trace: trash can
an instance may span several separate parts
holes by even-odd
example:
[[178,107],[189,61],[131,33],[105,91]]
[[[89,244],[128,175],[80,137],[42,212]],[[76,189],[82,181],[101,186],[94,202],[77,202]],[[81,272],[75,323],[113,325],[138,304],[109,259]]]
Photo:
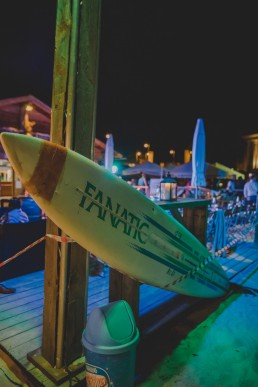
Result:
[[87,386],[93,386],[106,387],[110,386],[119,387],[130,387],[134,386],[134,381],[136,346],[139,340],[139,332],[130,306],[125,300],[119,300],[99,308],[95,308],[90,314],[82,336],[82,341],[86,362],[86,378]]

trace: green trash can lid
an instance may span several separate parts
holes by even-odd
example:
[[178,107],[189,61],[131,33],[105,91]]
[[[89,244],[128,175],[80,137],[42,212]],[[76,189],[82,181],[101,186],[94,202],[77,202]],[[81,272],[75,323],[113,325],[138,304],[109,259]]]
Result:
[[136,326],[135,320],[130,306],[126,301],[121,300],[110,303],[107,305],[93,310],[89,316],[86,327],[83,333],[82,340],[83,346],[90,351],[103,354],[115,354],[124,352],[129,350],[131,347],[136,345],[139,339],[139,332]]

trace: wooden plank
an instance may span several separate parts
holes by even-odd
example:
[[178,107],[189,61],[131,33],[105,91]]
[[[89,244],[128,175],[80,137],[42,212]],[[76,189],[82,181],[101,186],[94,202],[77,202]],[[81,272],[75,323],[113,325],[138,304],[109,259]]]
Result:
[[[45,304],[43,318],[43,326],[42,349],[43,356],[54,366],[56,358],[57,325],[57,315],[58,295],[59,273],[59,264],[57,256],[58,247],[58,243],[53,239],[48,238],[46,241],[45,256],[45,263],[44,286],[44,297],[47,301]],[[47,234],[58,235],[58,227],[52,222],[47,220]]]
[[9,325],[11,326],[4,328],[6,329],[1,329],[0,334],[0,342],[4,342],[5,339],[11,338],[20,334],[23,333],[30,331],[32,327],[42,325],[42,313],[40,314],[35,315],[37,316],[31,316],[29,319],[22,321],[22,325],[21,323],[15,324]]
[[90,297],[88,301],[88,309],[92,306],[97,305],[97,303],[104,301],[102,300],[107,300],[108,302],[108,297],[109,289],[107,288],[94,295],[94,297]]
[[[29,352],[34,351],[41,346],[42,340],[42,325],[41,327],[37,327],[32,331],[30,341],[24,334],[24,337],[21,337],[21,342],[22,340],[25,342],[13,347],[9,349],[7,349],[13,357],[19,361],[24,358],[28,356]],[[6,348],[6,344],[4,343],[5,348]],[[26,337],[27,341],[24,341]],[[10,343],[12,342],[10,339]]]
[[184,220],[181,214],[178,209],[179,208],[172,208],[170,212],[171,212],[172,216],[180,223],[185,227],[186,227],[185,221]]
[[171,299],[177,295],[177,294],[163,289],[159,289],[151,286],[150,285],[142,284],[140,287],[140,296],[139,313],[140,317],[154,309],[161,304]]
[[[34,288],[35,285],[36,287],[38,283],[39,283],[41,287],[44,283],[44,270],[39,270],[41,271],[34,272],[10,279],[7,280],[3,282],[7,287],[15,287],[17,291],[22,291],[28,289]],[[0,299],[7,296],[8,295],[0,294]]]
[[121,300],[127,301],[131,308],[135,318],[137,324],[139,316],[139,282],[127,276],[120,273],[114,269],[110,269],[110,277],[109,300],[111,302]]
[[38,306],[43,306],[43,302],[44,302],[42,295],[37,299],[33,299],[33,301],[29,302],[22,303],[22,302],[17,305],[13,306],[12,308],[8,308],[8,304],[3,306],[2,306],[1,310],[0,323],[1,321],[0,328],[2,325],[2,321],[5,321],[7,317],[9,319],[15,317],[19,314],[21,314],[25,311],[28,312],[28,310],[34,309],[40,307]]
[[[9,352],[13,353],[13,350],[18,348],[22,349],[21,350],[23,354],[24,352],[22,348],[25,344],[31,340],[42,336],[42,321],[39,325],[32,328],[24,332],[21,332],[15,335],[15,341],[13,338],[9,338],[2,340],[1,345],[3,345]],[[18,356],[15,357],[18,358]]]
[[184,208],[183,213],[183,218],[187,228],[205,245],[206,245],[207,220],[208,213],[207,206],[202,206],[204,207],[188,207]]
[[[71,378],[79,373],[83,370],[85,371],[85,359],[80,356],[76,363],[72,364],[67,367],[57,368],[53,368],[46,360],[41,354],[41,350],[37,350],[29,354],[29,358],[32,363],[36,364],[38,369],[44,374],[52,381],[54,385],[59,385],[63,384],[63,382],[67,381],[70,383],[67,385],[71,385]],[[33,369],[29,372],[35,376],[35,370],[37,369]],[[37,374],[37,378],[39,376],[42,383],[42,376]],[[44,386],[46,383],[44,381]]]
[[0,316],[1,320],[1,321],[12,317],[17,314],[26,313],[27,313],[29,307],[31,310],[40,306],[41,305],[43,306],[44,301],[43,296],[41,299],[34,301],[28,304],[20,305],[20,306],[13,309],[1,312]]
[[31,309],[25,312],[27,313],[17,314],[7,319],[1,321],[0,324],[0,334],[1,336],[1,331],[14,326],[18,324],[22,324],[27,321],[31,321],[31,319],[40,315],[41,317],[41,321],[43,321],[42,311],[43,311],[42,305],[39,306],[31,310]]
[[32,286],[32,288],[25,291],[20,291],[12,294],[4,295],[7,297],[1,297],[0,300],[0,305],[2,305],[10,302],[13,300],[17,301],[20,299],[24,299],[22,298],[27,297],[41,293],[42,296],[43,290],[43,281],[42,284],[37,284],[39,285],[34,288]]
[[96,285],[92,288],[88,290],[88,303],[90,303],[94,302],[94,299],[99,299],[98,294],[107,293],[108,296],[109,292],[109,281],[108,279],[104,281],[106,282],[99,281],[99,286]]
[[67,279],[67,290],[65,328],[64,338],[63,339],[65,343],[64,352],[64,364],[71,364],[73,361],[81,356],[82,350],[81,337],[83,329],[86,324],[86,319],[85,306],[87,302],[85,288],[87,289],[87,279],[86,274],[88,267],[87,253],[82,247],[75,243],[71,245],[71,251],[68,268],[67,268],[69,275]]
[[94,298],[95,294],[97,296],[99,292],[108,290],[109,288],[109,278],[108,278],[104,280],[106,281],[101,281],[101,280],[98,282],[93,286],[90,285],[88,291],[88,298]]
[[89,296],[88,302],[88,306],[91,305],[93,305],[100,300],[108,298],[109,291],[109,287],[108,286],[104,288],[103,288],[98,291],[97,291]]
[[35,367],[33,367],[29,372],[30,374],[34,379],[36,383],[40,383],[42,386],[47,387],[53,387],[53,382],[45,375],[42,372],[39,368]]
[[242,242],[237,246],[235,251],[225,258],[218,258],[218,260],[230,279],[235,278],[236,274],[247,270],[249,266],[253,264],[257,259],[257,250],[253,243]]
[[[24,342],[17,346],[13,346],[13,347],[9,349],[7,348],[5,342],[3,345],[6,349],[16,360],[20,362],[20,360],[26,357],[30,351],[34,350],[40,347],[41,346],[42,332],[42,326],[41,329],[41,333],[39,329],[38,334],[37,336],[35,333],[35,337],[31,337],[31,339]],[[11,344],[11,340],[10,338],[10,342]]]
[[2,305],[1,309],[3,312],[8,310],[15,309],[20,306],[27,304],[31,304],[30,303],[35,301],[42,300],[43,296],[42,291],[38,291],[34,293],[36,294],[29,295],[22,298],[17,298],[19,299],[13,298],[11,302],[10,300],[9,302]]

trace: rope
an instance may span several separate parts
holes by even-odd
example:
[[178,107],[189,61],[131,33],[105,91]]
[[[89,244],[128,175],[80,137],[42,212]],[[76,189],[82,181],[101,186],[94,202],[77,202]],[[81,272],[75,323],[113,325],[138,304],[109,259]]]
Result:
[[183,275],[182,275],[172,282],[173,286],[194,275],[199,271],[201,270],[213,260],[217,257],[222,256],[221,255],[223,251],[227,251],[240,240],[244,240],[244,239],[258,223],[258,221],[257,221],[250,226],[245,233],[239,237],[233,239],[232,241],[222,248],[218,250],[213,254],[215,255],[211,255],[204,260],[195,268]]
[[218,250],[214,253],[214,257],[219,257],[224,252],[222,251],[227,251],[231,248],[241,240],[244,240],[249,233],[253,230],[253,228],[257,226],[258,222],[258,221],[254,223],[243,233],[240,232],[240,235],[236,237],[232,240],[225,246],[222,248]]
[[[230,242],[225,246],[208,257],[203,261],[194,269],[181,276],[172,282],[172,286],[192,276],[201,270],[213,260],[220,256],[224,252],[222,251],[227,251],[240,240],[244,239],[258,223],[258,221],[251,225],[247,230],[247,231],[238,237],[236,237]],[[47,237],[61,243],[71,243],[75,241],[67,236],[59,236],[51,234],[47,234],[42,237],[11,257],[4,261],[0,263],[0,268],[16,258],[36,245],[44,241]]]
[[65,243],[70,243],[74,242],[72,239],[66,236],[60,236],[49,234],[47,234],[45,235],[29,245],[11,257],[0,263],[0,268],[5,265],[19,256],[32,248],[46,239],[47,237],[54,240],[58,242]]

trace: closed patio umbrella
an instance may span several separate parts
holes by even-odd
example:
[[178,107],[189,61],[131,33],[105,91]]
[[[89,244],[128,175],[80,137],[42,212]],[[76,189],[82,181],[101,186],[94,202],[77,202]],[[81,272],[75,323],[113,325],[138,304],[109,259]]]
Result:
[[[216,213],[215,218],[215,228],[213,245],[212,250],[214,256],[215,252],[225,247],[227,243],[226,232],[226,226],[225,221],[224,212],[222,209],[218,209]],[[225,249],[222,253],[222,257],[226,257],[226,254]]]
[[192,151],[192,171],[191,186],[196,187],[196,199],[198,195],[198,187],[206,187],[205,168],[206,146],[206,140],[203,120],[200,117],[197,121],[193,138]]
[[107,139],[105,148],[104,163],[105,169],[106,169],[111,172],[112,172],[112,168],[114,160],[114,143],[112,134],[111,133]]

